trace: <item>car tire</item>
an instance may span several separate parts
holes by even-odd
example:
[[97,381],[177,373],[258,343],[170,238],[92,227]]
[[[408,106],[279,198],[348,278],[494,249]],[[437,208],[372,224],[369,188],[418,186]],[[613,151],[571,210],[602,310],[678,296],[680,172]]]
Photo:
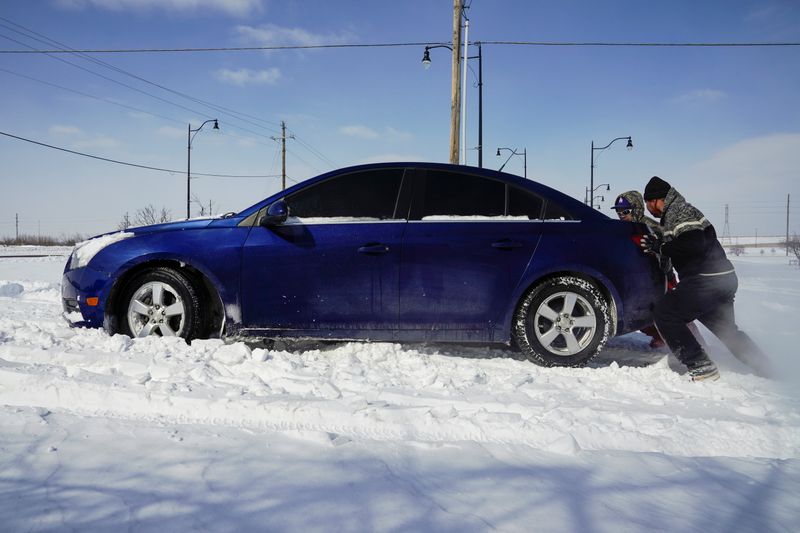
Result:
[[159,267],[137,274],[125,287],[118,311],[118,321],[121,333],[134,337],[145,337],[150,335],[163,336],[177,336],[189,341],[202,335],[203,315],[198,291],[187,277],[173,268]]
[[611,335],[612,321],[608,303],[596,286],[586,280],[571,276],[562,276],[545,281],[535,286],[525,294],[516,311],[512,324],[512,338],[526,357],[535,364],[547,367],[557,366],[574,367],[583,366],[599,353]]

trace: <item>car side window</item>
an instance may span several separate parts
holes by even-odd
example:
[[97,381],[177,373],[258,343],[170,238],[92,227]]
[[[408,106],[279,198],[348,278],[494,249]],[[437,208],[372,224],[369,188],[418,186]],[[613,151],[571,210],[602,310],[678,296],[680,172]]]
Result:
[[513,186],[509,186],[508,193],[508,215],[514,217],[526,217],[530,220],[541,220],[544,203],[544,199],[535,194]]
[[416,194],[412,218],[418,220],[427,218],[444,217],[490,217],[505,216],[505,184],[499,181],[472,175],[438,170],[427,170],[423,190]]
[[[381,220],[394,218],[399,189],[402,181],[404,168],[380,169],[353,173],[333,178],[299,191],[286,199],[292,217],[305,218],[335,218],[376,219]],[[398,218],[403,218],[402,213]]]
[[573,220],[573,216],[560,205],[556,203],[549,199],[546,206],[544,218],[546,220]]

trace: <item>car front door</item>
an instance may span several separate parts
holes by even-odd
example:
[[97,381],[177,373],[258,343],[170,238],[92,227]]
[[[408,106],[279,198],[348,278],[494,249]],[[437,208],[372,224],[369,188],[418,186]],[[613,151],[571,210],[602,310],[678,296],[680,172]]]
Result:
[[409,338],[414,338],[413,330],[424,330],[424,338],[428,340],[494,340],[510,301],[511,295],[532,257],[539,239],[543,200],[535,195],[524,195],[503,181],[470,174],[440,170],[427,170],[416,178],[410,218],[403,241],[400,281],[400,323]]
[[403,181],[404,168],[392,168],[356,172],[332,178],[297,191],[285,199],[290,215],[285,223],[269,227],[254,226],[243,248],[243,266],[241,282],[242,321],[245,328],[255,334],[295,334],[299,336],[364,337],[382,338],[380,331],[389,331],[397,325],[400,243],[406,223],[407,203],[404,212],[398,204]]

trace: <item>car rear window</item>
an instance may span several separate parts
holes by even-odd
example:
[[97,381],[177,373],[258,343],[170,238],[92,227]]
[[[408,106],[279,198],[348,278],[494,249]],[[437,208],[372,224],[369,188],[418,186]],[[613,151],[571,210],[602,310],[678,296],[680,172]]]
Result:
[[414,219],[421,219],[427,217],[447,216],[494,217],[505,215],[505,184],[499,181],[472,175],[443,171],[429,170],[426,176],[424,188],[421,194],[415,195]]
[[547,202],[544,218],[546,220],[573,220],[573,216],[560,205],[551,200]]
[[524,216],[531,220],[542,219],[542,212],[544,204],[544,200],[537,195],[513,186],[509,186],[508,195],[508,216],[519,217]]

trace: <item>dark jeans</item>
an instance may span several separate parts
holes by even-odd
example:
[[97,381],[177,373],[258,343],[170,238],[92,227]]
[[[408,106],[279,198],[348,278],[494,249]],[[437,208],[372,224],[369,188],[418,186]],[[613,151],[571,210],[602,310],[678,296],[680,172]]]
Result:
[[662,337],[676,357],[685,365],[690,366],[709,357],[686,325],[694,320],[698,320],[720,339],[735,357],[763,375],[767,373],[765,356],[749,337],[736,326],[734,314],[734,297],[739,284],[735,272],[716,276],[693,276],[680,281],[676,288],[667,292],[655,307],[654,316],[655,324]]

